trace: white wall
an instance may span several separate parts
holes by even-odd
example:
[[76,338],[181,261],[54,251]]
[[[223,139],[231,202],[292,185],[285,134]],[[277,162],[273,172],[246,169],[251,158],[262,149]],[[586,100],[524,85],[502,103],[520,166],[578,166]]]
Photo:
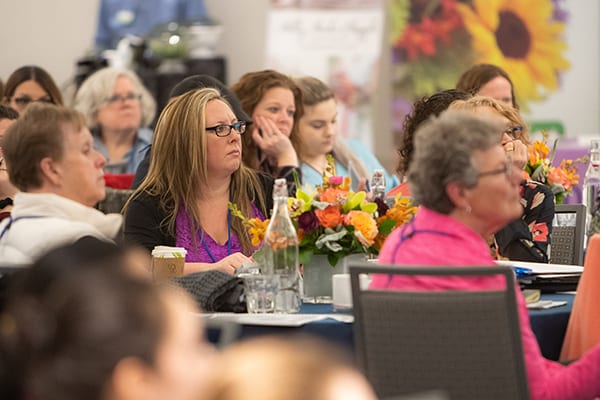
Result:
[[570,136],[600,136],[600,19],[600,1],[591,1],[573,0],[566,2],[570,14],[565,36],[568,47],[565,56],[571,63],[571,68],[563,74],[562,84],[561,88],[550,96],[545,103],[532,104],[529,119],[559,119],[563,121],[565,126],[565,133]]
[[[92,46],[96,23],[98,0],[0,0],[0,77],[5,80],[13,70],[25,64],[37,64],[47,69],[61,86],[75,74],[75,62]],[[542,119],[560,118],[565,121],[568,134],[591,134],[600,132],[600,57],[598,49],[600,41],[600,3],[596,1],[579,1],[567,1],[571,16],[566,34],[569,45],[567,56],[570,60],[578,60],[564,76],[564,88],[552,95],[546,103],[532,106],[531,118]],[[264,68],[265,52],[265,29],[269,0],[205,0],[209,13],[226,27],[220,45],[220,50],[228,59],[227,83],[235,82],[244,72]],[[375,152],[388,167],[393,166],[395,157],[390,130],[390,109],[389,66],[383,61],[380,81],[381,89],[375,105],[376,112],[374,131],[377,135]],[[384,51],[381,56],[386,60],[388,55]]]
[[28,64],[35,64],[41,66],[51,74],[58,84],[62,85],[75,74],[75,63],[93,43],[93,38],[95,31],[98,0],[0,0],[0,77],[4,82],[12,72],[19,67]]

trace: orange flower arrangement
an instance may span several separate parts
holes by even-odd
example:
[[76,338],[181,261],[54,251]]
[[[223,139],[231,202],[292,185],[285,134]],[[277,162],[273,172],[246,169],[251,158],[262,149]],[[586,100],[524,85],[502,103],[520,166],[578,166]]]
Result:
[[554,141],[552,149],[550,149],[547,143],[548,135],[546,132],[542,132],[543,138],[541,141],[536,141],[528,148],[528,161],[525,170],[528,179],[539,182],[549,187],[555,195],[556,204],[561,204],[566,196],[572,192],[573,186],[578,184],[579,177],[575,163],[587,163],[587,157],[581,158],[574,160],[562,160],[558,166],[552,166],[556,147],[557,140]]
[[[326,254],[330,265],[335,266],[340,258],[355,253],[378,254],[385,239],[393,229],[409,221],[417,211],[408,198],[396,197],[393,207],[388,207],[383,200],[368,201],[366,192],[354,192],[350,190],[350,177],[324,175],[322,186],[317,187],[315,192],[309,193],[298,186],[296,196],[288,198],[288,210],[297,232],[299,243],[300,264],[309,264],[313,254]],[[230,204],[233,215],[242,218],[252,237],[252,244],[263,241],[268,222],[245,218],[234,205]]]

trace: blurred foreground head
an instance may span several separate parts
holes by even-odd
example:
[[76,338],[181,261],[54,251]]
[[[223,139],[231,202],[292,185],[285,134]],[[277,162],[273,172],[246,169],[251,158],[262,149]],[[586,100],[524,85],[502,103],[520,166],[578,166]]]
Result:
[[27,269],[16,275],[9,289],[7,304],[0,316],[0,399],[46,399],[50,400],[89,399],[107,400],[136,399],[194,399],[208,375],[212,354],[202,337],[200,319],[192,317],[190,312],[196,311],[192,301],[173,287],[160,287],[132,272],[126,252],[114,245],[91,238],[85,238],[74,244],[53,250]]
[[291,338],[271,337],[260,337],[231,346],[225,350],[217,375],[217,380],[210,400],[277,400],[281,399],[294,400],[368,400],[376,398],[366,379],[354,368],[346,354],[337,349],[333,345],[314,338],[304,337]]

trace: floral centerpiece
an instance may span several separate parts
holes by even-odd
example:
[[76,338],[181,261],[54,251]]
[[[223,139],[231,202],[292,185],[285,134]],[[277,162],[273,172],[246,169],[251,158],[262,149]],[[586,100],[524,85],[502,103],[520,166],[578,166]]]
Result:
[[561,204],[566,196],[572,192],[574,186],[579,183],[579,177],[575,163],[587,163],[587,157],[570,160],[571,159],[562,160],[558,166],[553,165],[554,156],[558,139],[555,139],[551,150],[547,143],[548,135],[546,132],[542,132],[543,139],[534,141],[528,150],[528,161],[526,165],[525,170],[527,177],[534,181],[539,182],[549,187],[555,195],[556,204]]
[[[298,234],[300,264],[305,265],[309,264],[313,256],[319,254],[326,255],[330,265],[335,266],[338,260],[350,254],[361,253],[377,255],[385,239],[393,229],[409,221],[417,210],[408,197],[397,196],[391,208],[381,198],[369,202],[366,192],[360,191],[356,193],[350,190],[350,177],[330,176],[324,174],[323,183],[312,191],[302,189],[299,184],[295,197],[288,198],[288,211]],[[262,243],[269,220],[261,221],[256,218],[246,218],[235,206],[230,204],[233,215],[242,219],[252,237],[253,245],[258,246]],[[254,255],[255,260],[259,262],[261,255],[260,247]]]

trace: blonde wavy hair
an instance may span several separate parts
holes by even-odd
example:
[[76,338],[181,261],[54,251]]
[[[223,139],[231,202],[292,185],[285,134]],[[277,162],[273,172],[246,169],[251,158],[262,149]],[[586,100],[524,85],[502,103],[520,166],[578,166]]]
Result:
[[529,145],[531,141],[528,135],[528,128],[517,109],[494,99],[490,97],[482,96],[475,96],[465,100],[456,100],[448,107],[450,109],[471,111],[481,107],[487,107],[492,109],[502,116],[508,119],[513,125],[522,127],[522,130],[517,138],[526,145]]
[[[176,215],[183,206],[191,219],[190,228],[193,233],[203,228],[199,210],[195,205],[199,195],[208,183],[206,124],[206,106],[210,101],[219,100],[230,105],[215,88],[202,88],[184,94],[171,99],[160,115],[155,130],[151,152],[151,160],[147,176],[130,198],[130,201],[143,193],[160,198],[160,206],[167,214],[163,224],[171,235],[175,235]],[[250,190],[262,187],[258,175],[240,162],[240,167],[231,175],[230,194],[231,202],[235,203],[244,215],[252,216],[252,202],[267,216],[266,203],[262,190]],[[251,239],[240,218],[232,218],[232,228],[241,243],[244,254],[249,254],[252,249]]]

